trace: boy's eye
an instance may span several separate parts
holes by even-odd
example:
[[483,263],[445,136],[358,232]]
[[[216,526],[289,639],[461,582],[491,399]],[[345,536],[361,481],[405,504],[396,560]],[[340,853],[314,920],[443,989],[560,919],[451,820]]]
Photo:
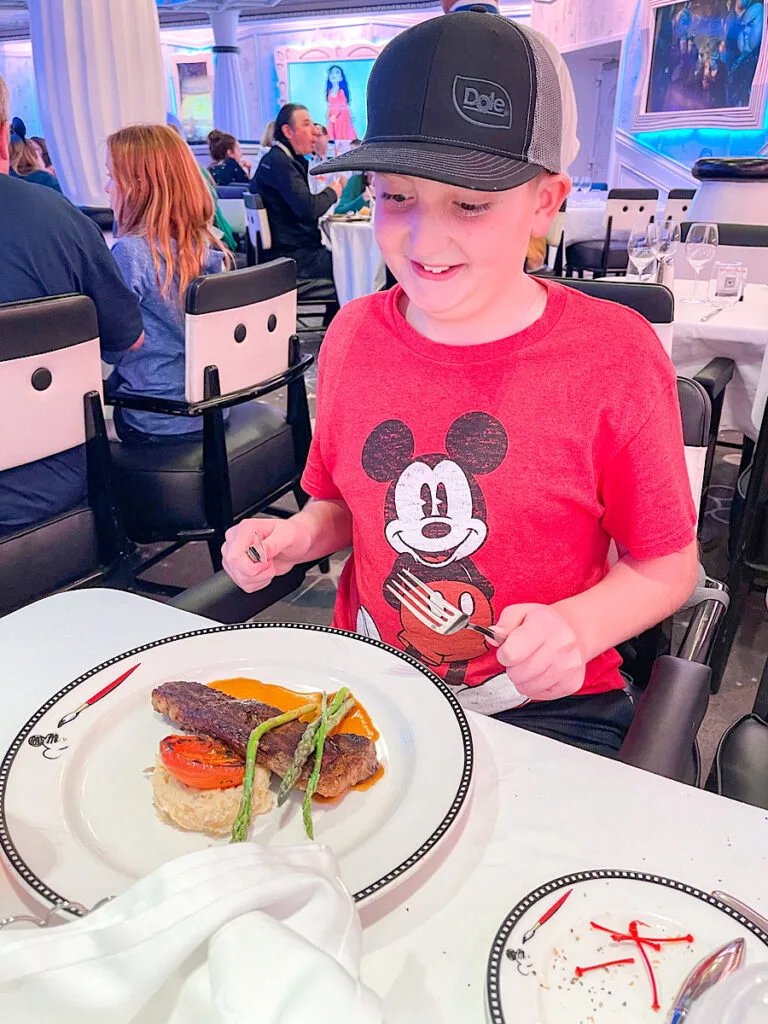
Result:
[[401,193],[394,193],[382,192],[381,195],[385,201],[391,201],[397,204],[405,203],[409,197]]
[[491,209],[491,203],[474,204],[463,202],[457,202],[454,205],[461,216],[469,216],[469,217],[481,215]]

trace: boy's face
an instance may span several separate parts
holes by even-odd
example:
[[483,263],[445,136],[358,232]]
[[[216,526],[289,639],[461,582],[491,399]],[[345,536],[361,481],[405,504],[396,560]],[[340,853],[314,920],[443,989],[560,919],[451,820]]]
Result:
[[447,322],[465,320],[480,312],[487,313],[504,293],[513,279],[522,275],[530,235],[543,237],[571,185],[566,175],[543,175],[517,188],[501,192],[480,192],[412,177],[378,173],[374,177],[376,190],[375,235],[385,260],[412,303],[432,318]]

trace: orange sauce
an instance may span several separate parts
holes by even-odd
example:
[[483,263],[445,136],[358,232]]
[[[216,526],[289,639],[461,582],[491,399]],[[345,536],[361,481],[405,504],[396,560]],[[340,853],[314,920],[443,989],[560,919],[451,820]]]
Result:
[[[321,692],[299,692],[274,684],[269,684],[255,679],[243,677],[237,677],[228,679],[217,680],[209,684],[213,688],[238,699],[253,699],[272,706],[282,711],[293,710],[314,701],[319,705],[322,697]],[[366,709],[356,701],[355,706],[331,733],[332,736],[340,732],[351,733],[365,737],[376,743],[380,735]],[[353,788],[357,790],[366,790],[376,783],[384,774],[384,769],[381,765],[375,774]],[[328,697],[329,703],[335,694],[329,692]],[[314,799],[323,800],[320,796]]]

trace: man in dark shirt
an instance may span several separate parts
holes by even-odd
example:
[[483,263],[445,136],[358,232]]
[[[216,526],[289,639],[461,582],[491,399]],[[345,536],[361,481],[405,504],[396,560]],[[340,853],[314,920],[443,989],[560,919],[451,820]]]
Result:
[[296,261],[298,278],[302,280],[333,279],[331,252],[322,245],[318,221],[339,199],[345,183],[344,179],[338,179],[316,195],[312,194],[308,181],[308,164],[306,157],[314,148],[316,129],[308,110],[298,104],[287,104],[279,112],[275,125],[273,146],[260,162],[250,186],[250,191],[261,195],[267,211],[272,239],[271,258],[290,257]]
[[[0,76],[0,303],[47,297],[75,292],[91,297],[96,307],[102,350],[116,353],[142,344],[143,328],[138,300],[124,282],[99,229],[71,203],[55,191],[9,177],[9,142],[8,89]],[[23,529],[80,504],[86,496],[86,474],[84,445],[57,455],[0,473],[0,535]]]

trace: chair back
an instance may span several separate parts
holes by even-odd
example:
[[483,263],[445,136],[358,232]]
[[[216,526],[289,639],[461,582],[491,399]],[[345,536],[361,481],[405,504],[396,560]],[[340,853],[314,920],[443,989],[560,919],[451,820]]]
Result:
[[689,219],[687,215],[693,199],[695,195],[695,190],[691,189],[673,189],[669,191],[664,213],[664,220],[672,220],[676,222],[681,223]]
[[69,295],[0,305],[0,394],[4,395],[0,407],[0,472],[62,452],[85,442],[84,395],[94,391],[101,395],[102,383],[98,325],[94,303],[86,296]]
[[229,394],[278,375],[288,369],[290,340],[296,331],[297,287],[295,261],[283,258],[262,265],[198,278],[191,283],[186,295],[186,318],[185,322],[186,362],[185,398],[190,403],[206,398],[204,381],[206,366],[218,367],[221,394]]
[[[247,228],[247,224],[243,202],[243,192],[240,188],[239,195],[228,197],[219,197],[218,204],[222,214],[227,221],[234,233],[238,235],[245,235]],[[221,187],[216,191],[220,191],[226,187]]]
[[245,212],[249,239],[252,246],[257,253],[270,250],[272,246],[271,234],[267,212],[262,197],[258,194],[246,193],[244,197]]
[[630,232],[635,224],[648,224],[652,217],[656,216],[658,204],[658,189],[611,189],[608,193],[604,222],[605,227],[611,219],[612,233],[621,232]]
[[[742,262],[747,270],[747,282],[764,284],[768,283],[768,226],[761,225],[730,223],[718,223],[718,234],[719,242],[715,260],[719,262]],[[685,245],[683,244],[676,255],[674,263],[676,277],[686,280],[694,278],[695,274],[685,256]],[[681,224],[681,236],[684,244],[692,222],[688,221]],[[704,268],[704,277],[713,269],[711,264],[708,268]]]
[[697,381],[687,378],[678,377],[678,396],[681,412],[686,464],[692,493],[698,514],[700,510],[703,491],[710,431],[711,405],[710,399],[704,387]]

